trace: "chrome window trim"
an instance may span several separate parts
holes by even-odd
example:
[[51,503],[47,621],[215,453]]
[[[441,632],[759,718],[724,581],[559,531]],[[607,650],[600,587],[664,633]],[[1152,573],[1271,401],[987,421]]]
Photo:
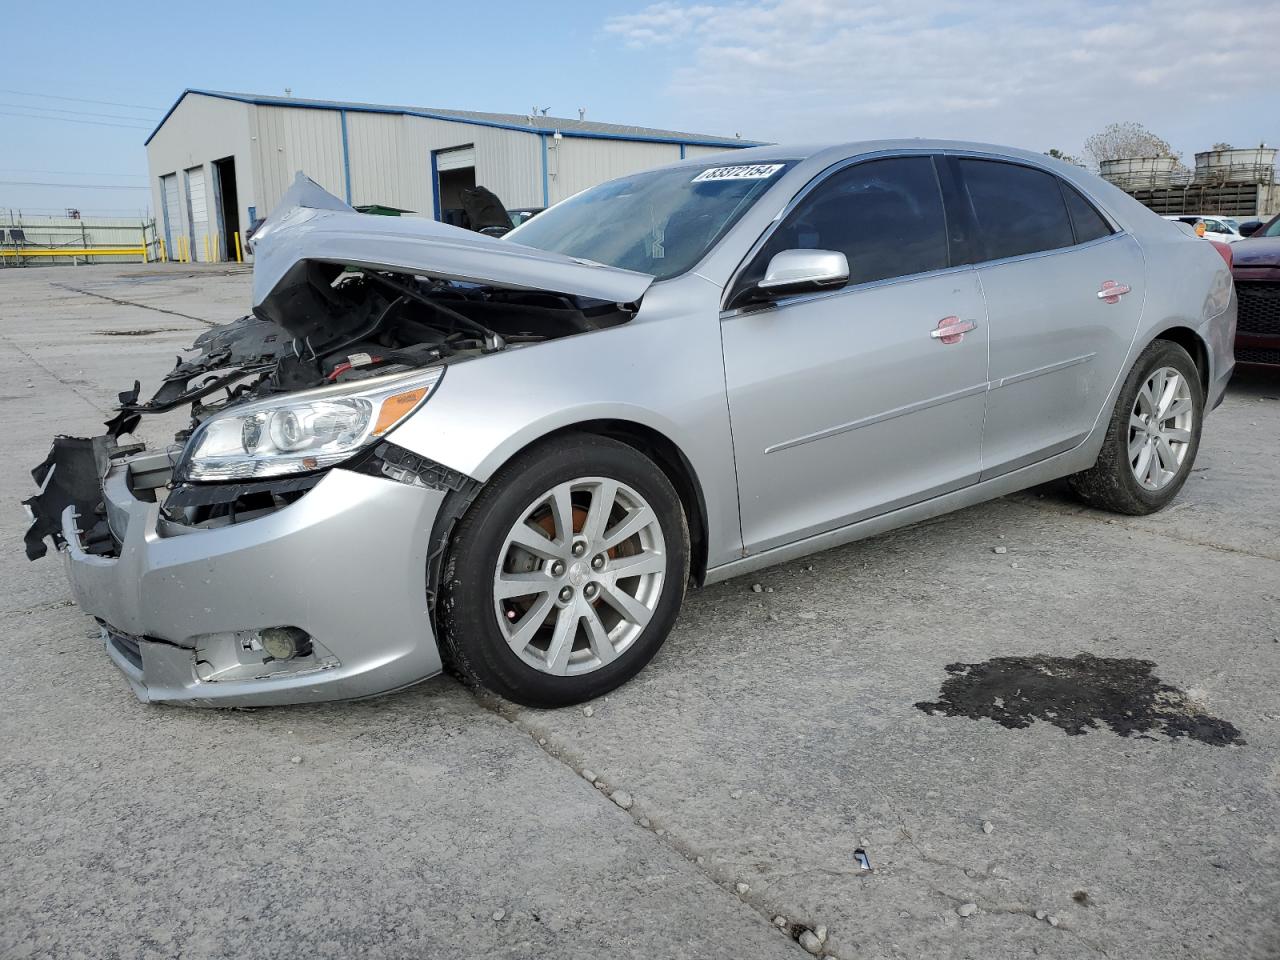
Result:
[[1114,240],[1128,234],[1120,232],[1116,232],[1084,243],[1038,251],[992,260],[985,260],[969,265],[976,269],[985,269],[991,267],[1054,256],[1094,247]]
[[[966,269],[978,269],[1041,258],[1100,245],[1129,234],[1101,204],[1082,186],[1041,164],[1001,153],[964,149],[921,149],[888,149],[841,159],[817,172],[791,199],[756,240],[734,270],[723,290],[720,315],[722,320],[771,307],[782,307],[825,299],[867,289],[916,279],[937,276]],[[916,156],[965,158],[1007,163],[1032,169],[1046,174],[1074,189],[1095,209],[1113,231],[1106,236],[1082,243],[992,260],[984,260],[917,274],[910,274],[858,284],[852,284],[830,291],[818,291],[775,300],[770,304],[726,309],[725,304],[743,271],[782,223],[811,192],[831,177],[855,165],[869,161]]]

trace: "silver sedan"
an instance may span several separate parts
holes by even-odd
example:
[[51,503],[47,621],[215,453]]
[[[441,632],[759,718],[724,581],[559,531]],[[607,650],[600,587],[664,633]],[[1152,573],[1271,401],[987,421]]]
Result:
[[[1033,153],[975,144],[914,140],[803,147],[762,147],[641,172],[582,192],[496,240],[428,221],[361,216],[301,176],[256,236],[253,314],[205,333],[149,400],[128,391],[106,437],[58,440],[38,476],[28,554],[42,555],[48,538],[64,553],[76,601],[100,622],[106,650],[142,699],[208,705],[280,704],[381,694],[451,669],[521,704],[558,707],[601,695],[635,675],[659,650],[677,618],[687,585],[719,581],[1064,476],[1088,504],[1133,515],[1162,509],[1191,471],[1206,414],[1220,402],[1232,370],[1236,313],[1228,254],[1079,169]],[[151,453],[119,441],[143,416],[189,404],[193,419],[170,449]]]

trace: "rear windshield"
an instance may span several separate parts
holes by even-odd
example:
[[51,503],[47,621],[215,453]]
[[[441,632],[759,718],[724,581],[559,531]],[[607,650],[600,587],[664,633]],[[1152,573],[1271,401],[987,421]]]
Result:
[[735,222],[795,163],[794,159],[744,164],[721,163],[702,166],[687,165],[642,173],[614,180],[587,190],[544,211],[506,235],[512,242],[651,275],[660,280],[676,276],[695,266]]

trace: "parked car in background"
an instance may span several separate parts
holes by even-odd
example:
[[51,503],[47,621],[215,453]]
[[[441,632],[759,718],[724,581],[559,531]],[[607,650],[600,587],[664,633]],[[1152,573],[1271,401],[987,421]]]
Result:
[[[1214,239],[1224,242],[1234,242],[1242,239],[1239,222],[1235,219],[1218,215],[1168,215],[1165,219],[1187,223],[1197,229],[1197,234],[1209,239]],[[1197,227],[1203,223],[1203,234]]]
[[[636,674],[659,650],[676,620],[688,584],[721,581],[1064,476],[1087,504],[1125,514],[1150,514],[1172,501],[1192,469],[1206,416],[1221,400],[1232,371],[1236,307],[1226,254],[1171,226],[1106,181],[1037,153],[985,145],[913,139],[808,147],[762,146],[637,173],[579,192],[497,240],[424,219],[364,217],[301,176],[255,238],[253,315],[206,331],[148,402],[128,392],[105,437],[60,438],[37,470],[27,555],[44,554],[46,536],[64,550],[75,601],[102,626],[105,649],[144,700],[250,707],[373,695],[413,684],[450,665],[466,679],[524,704],[550,708],[601,696]],[[172,447],[150,452],[116,442],[144,416],[189,405],[193,418]]]
[[515,228],[519,226],[543,211],[546,208],[540,207],[527,207],[523,208],[508,209],[507,212]]
[[1239,362],[1280,366],[1280,214],[1266,222],[1242,225],[1249,235],[1231,246],[1233,261],[1233,274],[1239,302],[1238,324],[1235,351]]

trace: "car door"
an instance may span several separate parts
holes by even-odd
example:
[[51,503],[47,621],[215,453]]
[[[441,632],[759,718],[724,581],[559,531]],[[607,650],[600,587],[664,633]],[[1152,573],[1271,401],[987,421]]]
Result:
[[975,221],[970,256],[976,261],[990,325],[990,389],[982,447],[983,480],[1047,458],[1080,444],[1091,430],[1124,363],[1140,319],[1145,289],[1145,262],[1136,240],[1117,230],[1078,190],[1048,171],[1020,163],[964,156],[953,158],[967,215]]
[[[756,284],[773,255],[791,249],[835,250],[845,253],[851,270],[848,284],[837,290],[782,298],[761,308],[729,309],[722,316],[723,349],[745,550],[753,554],[973,483],[978,474],[987,362],[987,323],[975,270],[951,265],[948,230],[934,157],[919,154],[855,162],[831,173],[802,193],[749,260],[730,289],[729,303]],[[943,337],[938,328],[942,320],[962,321],[968,332]]]

